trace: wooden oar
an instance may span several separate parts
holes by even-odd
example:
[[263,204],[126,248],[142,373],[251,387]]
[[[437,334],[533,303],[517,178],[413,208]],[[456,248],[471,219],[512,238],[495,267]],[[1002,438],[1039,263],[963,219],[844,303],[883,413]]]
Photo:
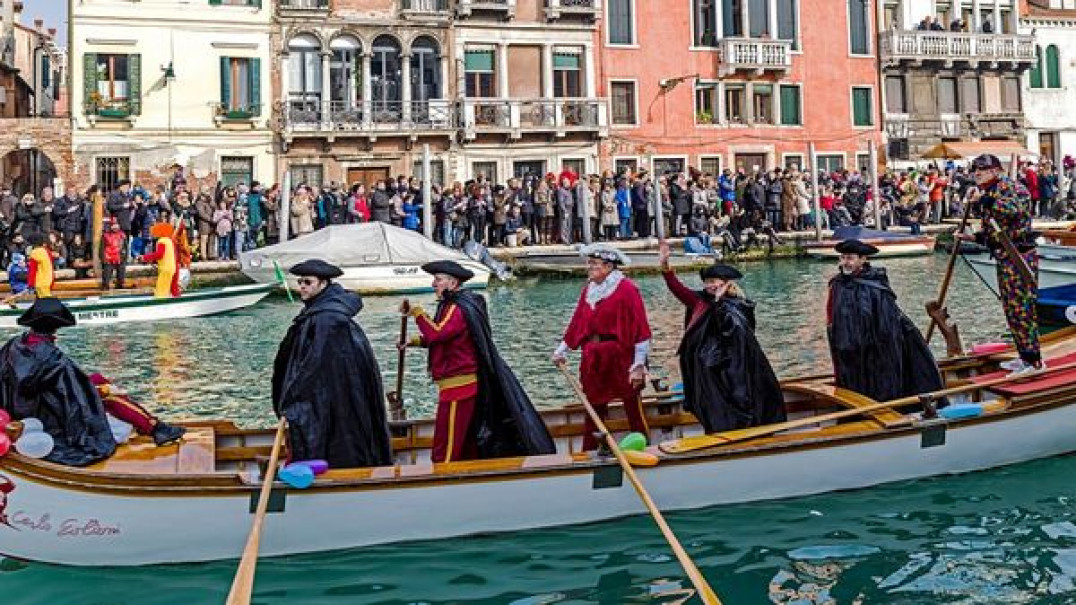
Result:
[[1036,276],[1031,270],[1026,261],[1007,234],[999,227],[995,220],[991,218],[989,223],[995,233],[998,240],[1002,245],[1010,262],[1012,262],[1025,283],[1029,287],[1034,287],[1037,282]]
[[286,420],[282,415],[277,427],[268,465],[265,474],[252,527],[225,605],[248,605],[251,601],[260,544],[261,532],[267,510],[273,482],[276,476],[278,460],[285,433]]
[[568,370],[563,362],[558,362],[557,366],[568,381],[591,419],[602,434],[603,439],[611,450],[668,543],[697,591],[704,604],[709,605],[722,605],[720,601],[666,522],[662,514],[640,481],[610,432],[587,398],[577,380]]
[[671,454],[680,454],[770,435],[780,432],[869,413],[877,411],[919,403],[923,397],[934,400],[944,397],[987,388],[998,385],[1039,378],[1046,374],[1060,371],[1076,369],[1076,362],[1046,368],[1041,372],[1016,376],[1008,376],[962,386],[945,389],[922,395],[912,396],[822,415],[808,417],[781,423],[698,436],[687,437],[662,443],[659,447],[663,452]]
[[[400,346],[398,353],[398,369],[395,393],[390,396],[390,409],[392,420],[397,421],[404,419],[402,393],[404,378],[406,355],[406,346]],[[399,341],[400,345],[406,345],[409,316],[408,314],[402,314]]]
[[28,288],[17,294],[12,295],[5,298],[2,302],[6,305],[14,309],[19,301],[28,295],[33,295],[34,291]]
[[[940,308],[944,307],[946,300],[948,291],[958,256],[960,255],[960,247],[961,241],[958,236],[964,233],[970,216],[970,212],[972,204],[970,202],[965,204],[964,210],[960,224],[955,232],[953,246],[947,266],[940,288],[939,293],[933,304]],[[928,343],[931,341],[934,331],[937,326],[937,320],[932,314],[925,338]],[[928,313],[930,312],[931,303],[928,303]]]

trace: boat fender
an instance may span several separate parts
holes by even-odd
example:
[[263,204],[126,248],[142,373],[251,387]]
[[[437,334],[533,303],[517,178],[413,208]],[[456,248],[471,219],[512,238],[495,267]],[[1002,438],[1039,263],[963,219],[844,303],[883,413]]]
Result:
[[938,410],[939,416],[946,419],[953,420],[981,416],[984,412],[983,405],[979,403],[970,403],[957,403]]
[[628,463],[635,467],[651,467],[656,466],[659,462],[659,457],[649,452],[632,450],[624,450],[623,454]]
[[305,460],[303,461],[297,461],[292,464],[299,464],[307,466],[311,469],[315,476],[321,475],[330,469],[327,461],[323,460]]
[[309,487],[314,483],[315,477],[314,471],[307,465],[299,463],[293,463],[286,466],[278,472],[277,478],[289,486],[296,489],[305,489]]
[[1004,352],[1009,349],[1009,344],[998,342],[994,342],[990,343],[981,343],[971,346],[971,353],[977,355],[983,355]]

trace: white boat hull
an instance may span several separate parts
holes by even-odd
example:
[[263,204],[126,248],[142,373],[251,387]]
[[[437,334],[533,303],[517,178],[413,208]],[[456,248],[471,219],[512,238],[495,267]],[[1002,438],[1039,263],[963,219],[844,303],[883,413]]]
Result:
[[[1040,256],[1038,276],[1038,285],[1040,292],[1048,289],[1066,286],[1076,283],[1076,262],[1051,260],[1048,256],[1044,257]],[[975,255],[966,255],[967,260],[974,271],[996,292],[998,291],[996,268],[996,261],[987,254],[983,253]]]
[[[432,292],[432,276],[422,271],[420,265],[372,265],[360,267],[341,267],[345,274],[334,280],[349,290],[368,295],[415,293]],[[473,271],[476,276],[464,284],[469,288],[487,288],[490,275],[489,269],[477,261],[463,260],[458,263]],[[278,277],[272,266],[259,268],[243,268],[244,273],[253,280],[265,284],[279,283]],[[287,274],[289,287],[297,288],[297,277]]]
[[[335,550],[402,541],[456,537],[487,532],[503,532],[591,522],[645,512],[628,481],[618,488],[593,489],[591,466],[568,473],[534,472],[521,476],[491,475],[485,478],[442,476],[413,485],[389,480],[333,489],[288,492],[284,512],[267,515],[260,552],[268,556]],[[662,511],[799,496],[943,474],[978,470],[1076,451],[1076,406],[1064,405],[1044,410],[950,424],[943,445],[923,447],[921,430],[911,428],[869,440],[852,440],[829,446],[807,442],[758,455],[714,456],[662,462],[659,466],[637,471]],[[130,565],[202,561],[236,558],[241,554],[251,524],[250,493],[204,491],[184,497],[157,492],[150,497],[134,497],[122,489],[94,491],[67,488],[31,473],[0,469],[15,485],[6,502],[7,527],[0,525],[0,553],[17,558],[79,566]]]
[[[873,258],[888,258],[926,255],[933,254],[934,250],[934,243],[913,242],[905,244],[876,244],[880,251]],[[812,258],[823,259],[835,259],[839,257],[839,253],[830,246],[825,247],[813,248],[806,248],[806,254]]]

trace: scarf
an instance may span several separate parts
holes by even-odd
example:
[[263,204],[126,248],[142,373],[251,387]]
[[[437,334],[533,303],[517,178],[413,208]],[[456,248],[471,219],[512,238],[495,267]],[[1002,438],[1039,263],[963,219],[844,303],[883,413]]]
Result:
[[624,274],[619,269],[614,269],[606,278],[604,281],[599,284],[590,281],[587,286],[585,300],[593,310],[599,302],[612,294],[624,278]]

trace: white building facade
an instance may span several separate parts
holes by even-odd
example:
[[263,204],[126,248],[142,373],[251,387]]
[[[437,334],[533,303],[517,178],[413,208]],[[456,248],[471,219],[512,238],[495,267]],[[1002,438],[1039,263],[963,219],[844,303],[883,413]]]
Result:
[[1023,90],[1027,120],[1027,148],[1040,154],[1041,159],[1049,159],[1059,166],[1066,155],[1076,156],[1076,92],[1076,0],[1041,0],[1029,4],[1027,13],[1021,17],[1022,31],[1034,33],[1036,48],[1036,64],[1025,77]]

